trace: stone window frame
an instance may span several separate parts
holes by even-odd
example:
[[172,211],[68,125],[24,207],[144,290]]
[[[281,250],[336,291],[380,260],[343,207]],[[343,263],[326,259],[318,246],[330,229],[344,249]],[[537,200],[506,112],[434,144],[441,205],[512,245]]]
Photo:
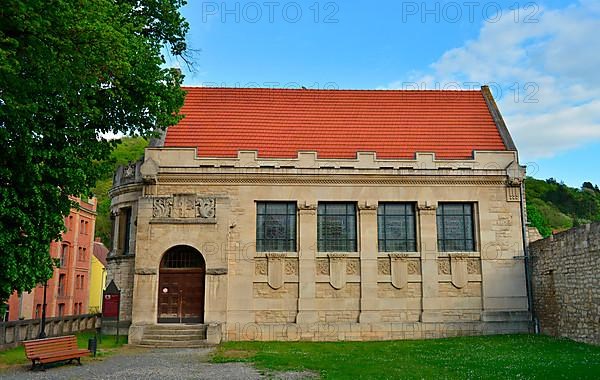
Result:
[[[417,252],[418,242],[417,219],[417,203],[408,201],[386,201],[384,202],[379,202],[377,210],[378,252],[387,254],[393,252],[409,252],[413,253]],[[389,239],[386,235],[386,230],[382,224],[382,219],[385,226],[385,221],[387,216],[391,217],[395,216],[404,217],[405,221],[405,231],[408,236],[408,232],[409,225],[412,226],[412,239],[409,239],[407,235],[401,239]],[[386,240],[397,240],[404,241],[407,248],[403,250],[397,249],[387,249]],[[405,206],[405,211],[401,214],[386,214],[386,207],[391,205],[401,205]],[[412,214],[406,213],[409,207],[411,208]],[[412,241],[411,245],[409,247],[409,241]],[[382,249],[382,241],[385,246]]]
[[[437,247],[438,252],[477,252],[478,248],[477,229],[476,216],[478,211],[477,202],[471,201],[446,201],[438,203],[436,210]],[[446,236],[446,228],[445,217],[457,217],[462,215],[463,221],[463,237],[458,238],[449,238]],[[444,209],[448,205],[462,205],[463,207],[462,213],[450,214],[445,214]],[[461,241],[465,244],[461,247],[452,246],[450,250],[447,246],[447,241]],[[467,236],[467,225],[470,225],[470,236]],[[470,206],[470,212],[465,211],[465,206]],[[470,223],[467,223],[466,217],[470,217]]]
[[131,254],[130,250],[131,230],[132,232],[131,223],[132,223],[133,207],[131,206],[120,207],[118,216],[119,220],[118,228],[117,251],[120,253],[118,254],[127,255]]
[[[256,252],[278,252],[293,253],[297,252],[298,236],[298,210],[297,201],[265,201],[261,200],[256,202]],[[262,216],[267,217],[271,215],[285,216],[286,239],[269,239],[264,235],[266,231],[265,227],[259,229],[260,220]],[[274,213],[268,211],[268,205],[286,205],[286,213]],[[283,241],[283,244],[277,244],[275,247],[264,244],[271,241]],[[260,209],[264,205],[264,211]]]
[[[358,241],[359,230],[358,221],[358,206],[356,201],[319,201],[317,207],[317,251],[322,252],[335,253],[333,252],[354,253],[359,252]],[[345,224],[348,225],[350,220],[352,220],[353,226],[353,236],[346,231],[344,231],[347,237],[343,239],[332,239],[328,236],[323,237],[326,232],[323,232],[324,220],[328,217],[345,217]],[[345,205],[347,209],[342,213],[328,213],[327,208],[328,205]],[[339,246],[333,246],[331,242],[337,242],[344,241],[344,247]]]

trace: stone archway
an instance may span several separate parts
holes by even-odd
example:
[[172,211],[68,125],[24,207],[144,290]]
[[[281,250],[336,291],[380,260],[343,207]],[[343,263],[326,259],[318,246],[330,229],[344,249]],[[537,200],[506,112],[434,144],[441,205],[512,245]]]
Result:
[[175,246],[166,251],[160,263],[158,295],[158,308],[157,323],[204,323],[205,276],[206,268],[205,261],[201,253],[194,248],[187,246]]

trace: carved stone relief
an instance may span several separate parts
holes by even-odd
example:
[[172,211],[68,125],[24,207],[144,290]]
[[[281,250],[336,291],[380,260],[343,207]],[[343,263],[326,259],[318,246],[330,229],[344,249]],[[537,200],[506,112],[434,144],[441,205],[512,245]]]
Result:
[[359,271],[360,263],[358,259],[347,259],[346,264],[346,273],[349,275],[358,275]]
[[451,278],[452,284],[456,287],[460,289],[466,286],[468,282],[468,278],[467,263],[468,256],[459,254],[450,256]]
[[170,197],[162,197],[158,198],[153,198],[153,218],[170,218],[173,204],[173,199]]
[[409,256],[406,254],[390,254],[391,268],[391,280],[392,284],[395,288],[400,289],[404,288],[408,283],[408,264]]
[[438,261],[438,274],[446,275],[450,275],[451,274],[450,269],[450,263],[449,259],[443,258],[439,258]]
[[267,277],[268,283],[270,287],[276,290],[280,288],[284,285],[284,275],[285,267],[284,269],[286,255],[283,253],[267,253],[267,261],[268,265],[267,272]]
[[346,266],[346,255],[342,254],[329,254],[329,262],[330,282],[331,286],[338,290],[343,288],[345,286],[346,282],[347,267]]
[[481,274],[481,267],[479,259],[475,258],[471,258],[467,260],[467,270],[468,274]]
[[263,259],[255,259],[255,275],[267,275],[267,261]]
[[289,259],[289,258],[285,260],[285,274],[288,275],[297,275],[298,273],[298,261],[295,259]]
[[329,260],[325,259],[317,259],[316,265],[316,269],[317,275],[329,275]]
[[190,219],[195,218],[207,220],[214,220],[216,215],[216,202],[215,198],[207,197],[199,197],[194,194],[178,194],[168,197],[157,197],[153,199],[153,218],[167,218]]
[[391,273],[390,263],[389,259],[385,258],[386,259],[378,259],[378,274],[385,275],[390,275]]

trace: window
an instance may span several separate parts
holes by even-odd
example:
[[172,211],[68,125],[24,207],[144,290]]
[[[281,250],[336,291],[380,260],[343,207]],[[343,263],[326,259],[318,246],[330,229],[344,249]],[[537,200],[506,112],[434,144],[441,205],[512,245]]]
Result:
[[296,252],[296,203],[292,202],[257,202],[256,248],[258,252]]
[[127,207],[120,210],[119,219],[119,233],[118,248],[121,253],[125,254],[129,254],[130,227],[131,221],[131,208]]
[[87,258],[87,252],[85,246],[82,251],[82,261],[85,261]]
[[83,220],[81,220],[80,223],[80,234],[85,234],[85,224]]
[[68,245],[62,245],[62,249],[60,259],[60,268],[64,268],[67,266],[68,262],[68,252],[69,248]]
[[[3,316],[2,314],[2,321],[5,322],[9,321],[9,315],[10,313],[9,306],[8,304],[4,304],[5,306],[5,311]],[[1,307],[0,309],[1,311]]]
[[58,295],[60,296],[64,296],[66,292],[66,276],[65,274],[61,274],[59,275],[58,288]]
[[356,204],[352,203],[323,202],[318,204],[318,251],[323,252],[357,252],[357,246]]
[[58,316],[63,318],[65,310],[65,305],[64,303],[60,303],[58,306]]
[[438,245],[438,250],[442,252],[475,251],[473,213],[473,204],[469,203],[439,203],[437,210],[437,223]]
[[41,318],[41,309],[42,305],[41,304],[37,304],[35,308],[35,319],[37,319]]
[[411,203],[380,203],[378,209],[378,244],[380,252],[412,252],[416,251],[415,217],[415,206]]

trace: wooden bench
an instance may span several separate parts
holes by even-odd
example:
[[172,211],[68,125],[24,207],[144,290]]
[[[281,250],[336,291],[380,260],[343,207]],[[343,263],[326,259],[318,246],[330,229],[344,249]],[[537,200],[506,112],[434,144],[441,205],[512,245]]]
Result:
[[70,361],[77,360],[79,365],[81,365],[80,357],[91,355],[90,350],[78,348],[76,337],[72,335],[52,338],[23,341],[27,358],[32,361],[32,370],[38,365],[45,371],[45,364],[62,361]]

